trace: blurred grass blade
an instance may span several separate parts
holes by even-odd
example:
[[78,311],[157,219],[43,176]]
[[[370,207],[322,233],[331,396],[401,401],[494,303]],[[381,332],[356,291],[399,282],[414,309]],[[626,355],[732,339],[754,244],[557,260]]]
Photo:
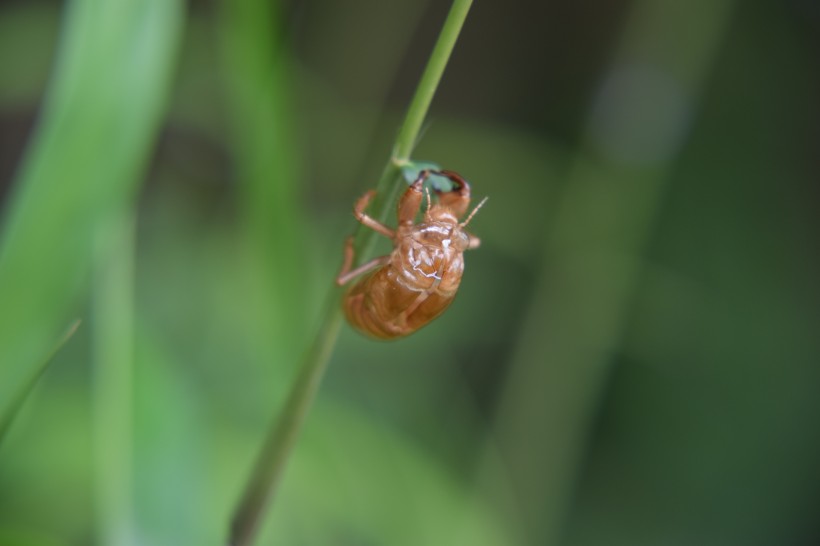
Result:
[[133,420],[133,378],[134,355],[133,310],[135,229],[133,214],[116,214],[100,228],[95,246],[94,291],[92,295],[92,320],[93,390],[95,501],[98,543],[117,546],[134,543],[133,488],[132,478]]
[[76,319],[67,329],[45,360],[35,371],[29,383],[23,387],[15,399],[9,404],[4,413],[0,414],[0,445],[1,445],[17,413],[34,387],[38,379],[44,372],[55,355],[74,334],[81,324],[81,319]]
[[131,200],[159,127],[182,23],[182,6],[180,0],[132,0],[110,1],[77,0],[67,5],[58,58],[39,123],[17,176],[12,195],[4,211],[0,253],[0,415],[4,415],[39,370],[82,294],[90,268],[94,235],[104,218]]
[[578,152],[570,169],[564,196],[544,253],[546,266],[512,359],[510,376],[503,392],[496,421],[496,435],[517,491],[517,504],[509,509],[517,516],[523,516],[535,544],[561,544],[561,533],[578,467],[598,401],[625,325],[632,295],[642,272],[642,254],[661,200],[664,183],[683,142],[730,13],[733,1],[701,0],[678,5],[641,0],[635,3],[616,58],[607,73],[586,128],[586,148]]
[[296,158],[300,156],[295,125],[291,120],[289,67],[279,38],[277,4],[264,0],[234,0],[220,4],[222,70],[227,91],[226,95],[230,122],[229,143],[236,170],[244,232],[249,247],[248,257],[259,262],[252,270],[259,271],[261,279],[254,283],[257,301],[265,301],[264,305],[248,306],[260,313],[253,343],[261,344],[267,359],[292,359],[304,342],[306,321],[304,255],[306,226],[297,197],[300,177]]

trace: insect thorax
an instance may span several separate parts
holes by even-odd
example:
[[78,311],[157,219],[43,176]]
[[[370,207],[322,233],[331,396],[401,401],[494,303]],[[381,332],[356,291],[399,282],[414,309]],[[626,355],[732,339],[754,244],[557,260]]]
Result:
[[432,290],[447,294],[455,291],[458,287],[463,271],[463,252],[469,243],[469,239],[457,224],[436,221],[417,224],[399,240],[393,254],[392,265],[397,271],[398,281],[411,290]]

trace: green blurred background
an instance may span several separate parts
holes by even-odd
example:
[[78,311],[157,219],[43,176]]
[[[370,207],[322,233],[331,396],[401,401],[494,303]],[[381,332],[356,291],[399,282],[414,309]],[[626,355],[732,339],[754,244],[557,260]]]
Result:
[[[820,7],[814,0],[506,2],[476,1],[444,78],[415,156],[461,172],[489,202],[471,224],[483,247],[468,254],[466,275],[454,306],[432,325],[403,341],[374,343],[345,327],[259,543],[281,545],[803,545],[820,544],[820,373],[818,223],[820,144]],[[219,545],[257,449],[315,330],[326,293],[338,268],[355,198],[375,184],[448,7],[445,2],[211,0],[21,1],[0,1],[0,413],[0,426],[73,319],[83,319],[78,331],[58,352],[23,404],[0,448],[0,545],[36,546],[102,544]]]

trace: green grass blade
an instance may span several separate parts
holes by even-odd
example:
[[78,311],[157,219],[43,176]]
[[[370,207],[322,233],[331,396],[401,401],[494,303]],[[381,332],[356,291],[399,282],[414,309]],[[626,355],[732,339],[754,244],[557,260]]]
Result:
[[122,545],[133,542],[134,530],[134,487],[132,477],[133,424],[134,324],[134,266],[135,228],[133,215],[123,214],[112,218],[98,233],[95,249],[94,291],[92,297],[92,343],[93,367],[94,468],[97,535],[100,544]]
[[258,299],[265,304],[253,307],[260,314],[256,335],[270,345],[264,349],[270,358],[288,358],[303,345],[305,317],[304,235],[306,231],[298,200],[298,176],[299,139],[294,137],[295,125],[291,120],[289,90],[291,80],[285,52],[278,38],[278,14],[273,3],[256,0],[238,0],[223,3],[220,10],[221,36],[221,63],[230,123],[228,141],[235,166],[243,231],[249,248],[249,255],[257,262],[264,280],[257,285]]
[[39,124],[16,179],[12,196],[4,212],[0,251],[0,415],[4,415],[35,376],[84,291],[90,269],[94,236],[104,218],[132,198],[161,121],[182,22],[182,3],[176,0],[127,0],[116,2],[77,0],[68,5],[58,58]]
[[445,21],[435,46],[418,85],[403,124],[398,135],[394,149],[394,158],[398,163],[409,160],[417,140],[431,103],[442,77],[473,0],[455,0]]

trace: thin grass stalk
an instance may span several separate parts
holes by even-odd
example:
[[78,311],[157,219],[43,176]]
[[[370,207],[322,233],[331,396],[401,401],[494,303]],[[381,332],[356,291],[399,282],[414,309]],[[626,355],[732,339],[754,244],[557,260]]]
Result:
[[95,474],[94,479],[98,543],[115,546],[125,546],[136,543],[133,500],[134,492],[132,460],[133,444],[133,390],[134,356],[133,322],[134,308],[134,214],[124,214],[113,218],[99,230],[95,250],[95,289],[92,299],[92,358],[94,365],[93,399]]
[[[341,289],[333,287],[330,292],[318,332],[303,361],[282,410],[270,429],[245,489],[232,519],[228,544],[232,546],[248,546],[253,542],[267,507],[271,503],[307,413],[312,404],[334,349],[342,323],[342,316],[340,308]],[[432,100],[473,0],[454,0],[452,6],[407,112],[393,149],[393,154],[384,169],[377,188],[379,198],[374,205],[377,217],[385,219],[400,187],[400,165],[409,159]],[[356,244],[359,264],[368,258],[375,240],[375,233],[365,233]]]

